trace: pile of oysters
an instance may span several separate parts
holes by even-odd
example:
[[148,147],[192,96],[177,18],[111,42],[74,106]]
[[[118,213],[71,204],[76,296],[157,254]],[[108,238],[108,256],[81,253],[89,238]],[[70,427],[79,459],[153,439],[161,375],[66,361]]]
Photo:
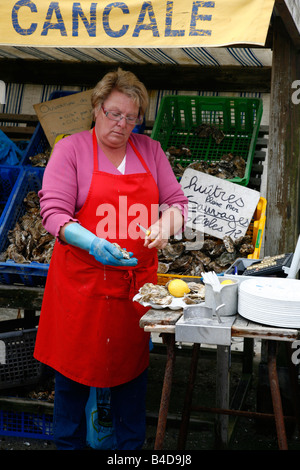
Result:
[[19,264],[28,263],[33,261],[41,263],[50,263],[54,245],[55,238],[45,230],[42,224],[42,219],[40,215],[39,197],[35,191],[29,191],[23,201],[25,208],[25,212],[16,223],[13,229],[8,232],[8,236],[9,244],[5,252],[1,253],[0,257],[0,261],[4,262],[8,260],[12,260]]
[[[244,176],[246,167],[246,161],[242,156],[236,155],[230,152],[222,155],[218,160],[213,161],[200,160],[196,157],[193,157],[192,152],[185,144],[178,147],[172,146],[166,150],[166,155],[172,167],[175,176],[179,179],[181,178],[185,169],[190,168],[224,179],[242,178]],[[212,124],[203,123],[194,129],[195,138],[203,138],[212,139],[217,147],[226,137],[222,130],[218,127]]]
[[190,242],[184,239],[178,240],[172,237],[166,247],[158,252],[158,258],[159,262],[158,267],[158,273],[163,274],[173,274],[191,276],[201,276],[201,272],[215,271],[217,273],[223,272],[231,266],[237,258],[244,258],[253,253],[254,247],[250,235],[246,235],[234,241],[228,235],[221,240],[211,236],[206,236],[200,249],[189,249],[191,245]]
[[171,165],[174,173],[177,178],[181,178],[185,170],[189,168],[223,179],[243,178],[245,174],[246,162],[242,156],[235,155],[231,153],[224,154],[219,161],[211,161],[211,162],[200,160],[193,161],[192,154],[189,148],[183,146],[179,148],[173,147],[167,148],[166,154]]

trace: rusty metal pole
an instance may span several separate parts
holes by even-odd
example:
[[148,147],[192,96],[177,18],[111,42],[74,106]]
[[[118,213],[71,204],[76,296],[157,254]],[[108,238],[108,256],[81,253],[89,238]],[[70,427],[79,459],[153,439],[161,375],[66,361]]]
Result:
[[277,370],[276,358],[277,344],[275,341],[268,341],[268,364],[269,380],[271,392],[274,413],[277,433],[278,443],[280,450],[288,450],[284,419],[283,414],[282,404],[279,385]]
[[163,341],[167,348],[167,359],[165,369],[164,379],[161,398],[158,420],[156,436],[154,448],[156,450],[162,450],[165,435],[169,405],[170,397],[172,386],[173,372],[175,360],[175,334],[168,334],[164,333],[162,336]]
[[293,405],[296,422],[298,429],[298,436],[300,433],[300,412],[299,395],[298,372],[298,366],[293,363],[292,356],[292,342],[287,342],[286,346],[288,357],[288,364],[289,374],[291,385],[291,389]]

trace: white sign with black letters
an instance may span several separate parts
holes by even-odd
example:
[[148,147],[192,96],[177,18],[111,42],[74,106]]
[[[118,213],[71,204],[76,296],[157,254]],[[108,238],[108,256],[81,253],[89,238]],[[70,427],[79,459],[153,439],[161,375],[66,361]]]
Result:
[[185,195],[189,201],[188,219],[186,225],[188,227],[213,236],[222,240],[226,236],[230,236],[234,241],[245,234],[251,221],[260,197],[260,193],[256,191],[228,181],[204,173],[193,169],[185,169],[180,183]]

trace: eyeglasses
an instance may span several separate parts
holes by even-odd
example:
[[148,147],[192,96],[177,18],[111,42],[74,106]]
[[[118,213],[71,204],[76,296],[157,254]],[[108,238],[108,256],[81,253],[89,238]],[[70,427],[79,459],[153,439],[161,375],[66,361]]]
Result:
[[102,105],[101,107],[106,117],[111,120],[119,122],[120,121],[124,118],[128,124],[133,125],[140,124],[142,120],[142,119],[139,115],[138,117],[130,116],[126,116],[118,112],[114,111],[110,111],[106,110]]

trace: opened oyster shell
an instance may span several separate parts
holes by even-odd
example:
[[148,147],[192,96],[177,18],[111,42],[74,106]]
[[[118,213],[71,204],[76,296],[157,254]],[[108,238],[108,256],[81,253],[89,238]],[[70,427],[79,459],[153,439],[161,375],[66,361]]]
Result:
[[185,294],[183,299],[186,304],[195,304],[203,302],[205,299],[205,288],[204,284],[200,283],[192,282],[187,283],[187,284],[190,290],[189,294]]
[[160,305],[169,305],[172,301],[172,297],[169,293],[166,287],[159,285],[155,285],[152,283],[147,283],[142,286],[139,291],[140,296],[139,303],[147,303],[151,302]]
[[122,254],[124,259],[130,259],[130,254],[124,249],[120,247],[117,243],[113,243],[113,245],[119,249],[119,252],[120,250]]

